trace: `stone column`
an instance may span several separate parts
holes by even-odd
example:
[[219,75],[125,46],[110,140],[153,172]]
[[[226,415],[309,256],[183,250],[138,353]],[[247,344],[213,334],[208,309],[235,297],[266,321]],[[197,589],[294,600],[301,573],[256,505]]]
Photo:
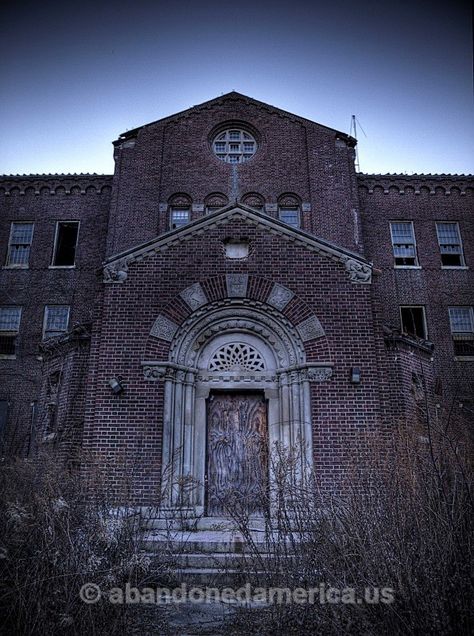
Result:
[[288,448],[291,444],[291,433],[290,426],[291,428],[290,415],[290,392],[288,382],[288,374],[284,371],[280,376],[280,415],[281,419],[280,424],[280,442],[284,448]]
[[172,498],[171,489],[173,481],[173,450],[174,428],[174,373],[170,370],[168,370],[165,377],[164,390],[163,434],[162,469],[162,493],[166,506],[171,505]]
[[184,390],[184,403],[183,418],[184,422],[183,441],[183,458],[182,475],[184,488],[187,488],[187,499],[190,499],[186,503],[190,504],[194,503],[195,497],[194,490],[196,485],[192,483],[195,479],[194,470],[194,411],[195,389],[195,376],[193,372],[188,372],[185,377]]

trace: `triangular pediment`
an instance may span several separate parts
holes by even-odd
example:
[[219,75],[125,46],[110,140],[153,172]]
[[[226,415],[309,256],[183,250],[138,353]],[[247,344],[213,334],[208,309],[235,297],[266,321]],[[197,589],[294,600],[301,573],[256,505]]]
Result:
[[353,282],[362,283],[371,283],[372,265],[361,255],[314,236],[300,229],[292,227],[264,213],[241,204],[234,203],[181,227],[168,232],[152,240],[109,258],[104,262],[104,282],[122,282],[126,279],[129,266],[133,263],[142,260],[187,241],[191,238],[228,223],[235,219],[265,230],[274,235],[281,236],[283,240],[295,244],[344,264]]
[[140,130],[147,127],[170,122],[184,117],[188,117],[194,113],[216,107],[224,103],[231,101],[243,101],[248,104],[251,104],[270,113],[296,121],[317,126],[335,133],[338,138],[343,138],[350,146],[355,146],[356,140],[348,134],[282,109],[237,92],[233,91],[225,94],[171,115],[143,125],[123,133],[119,137],[115,144],[119,144],[128,139],[136,137]]

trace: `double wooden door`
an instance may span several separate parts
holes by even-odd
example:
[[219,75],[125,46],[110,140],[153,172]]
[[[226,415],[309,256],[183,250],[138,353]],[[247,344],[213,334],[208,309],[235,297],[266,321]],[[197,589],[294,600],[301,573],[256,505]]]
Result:
[[207,419],[207,462],[206,486],[207,514],[212,517],[233,514],[264,513],[267,495],[268,450],[267,437],[267,408],[263,394],[239,392],[213,392],[208,400]]

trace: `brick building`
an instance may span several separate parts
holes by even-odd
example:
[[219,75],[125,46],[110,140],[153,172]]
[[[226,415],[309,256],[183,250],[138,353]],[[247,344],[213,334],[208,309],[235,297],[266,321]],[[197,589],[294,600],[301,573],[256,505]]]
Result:
[[92,461],[107,467],[106,475],[119,497],[133,465],[132,497],[137,504],[154,504],[164,492],[167,506],[214,518],[224,514],[222,494],[238,489],[250,512],[261,513],[255,493],[269,480],[268,449],[298,447],[298,475],[313,467],[322,489],[331,490],[363,453],[368,434],[384,440],[399,423],[419,416],[424,406],[437,417],[448,408],[468,427],[472,421],[474,373],[474,257],[473,176],[356,174],[353,137],[234,92],[124,134],[114,142],[115,175],[34,175],[1,177],[0,415],[5,452],[30,453],[50,447],[66,461],[77,461],[79,448]]

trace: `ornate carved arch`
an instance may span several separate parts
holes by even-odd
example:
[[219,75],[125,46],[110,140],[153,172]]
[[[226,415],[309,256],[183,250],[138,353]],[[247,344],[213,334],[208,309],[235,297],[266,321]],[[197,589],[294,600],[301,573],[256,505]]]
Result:
[[[182,507],[183,503],[197,515],[203,514],[205,497],[206,418],[207,402],[212,390],[240,391],[249,389],[262,392],[267,400],[269,446],[290,447],[298,446],[301,458],[296,470],[301,478],[312,463],[312,433],[310,395],[310,382],[328,380],[333,370],[327,362],[306,362],[305,339],[325,336],[315,315],[307,317],[295,327],[278,307],[285,308],[292,296],[283,286],[273,287],[268,295],[273,304],[246,299],[246,285],[239,281],[240,292],[244,297],[228,297],[212,303],[207,302],[201,288],[192,287],[192,295],[196,308],[179,326],[163,315],[157,318],[150,336],[170,342],[167,360],[149,360],[143,363],[145,376],[151,380],[164,380],[163,455],[163,478],[168,507]],[[194,483],[194,488],[183,491],[183,484]]]

